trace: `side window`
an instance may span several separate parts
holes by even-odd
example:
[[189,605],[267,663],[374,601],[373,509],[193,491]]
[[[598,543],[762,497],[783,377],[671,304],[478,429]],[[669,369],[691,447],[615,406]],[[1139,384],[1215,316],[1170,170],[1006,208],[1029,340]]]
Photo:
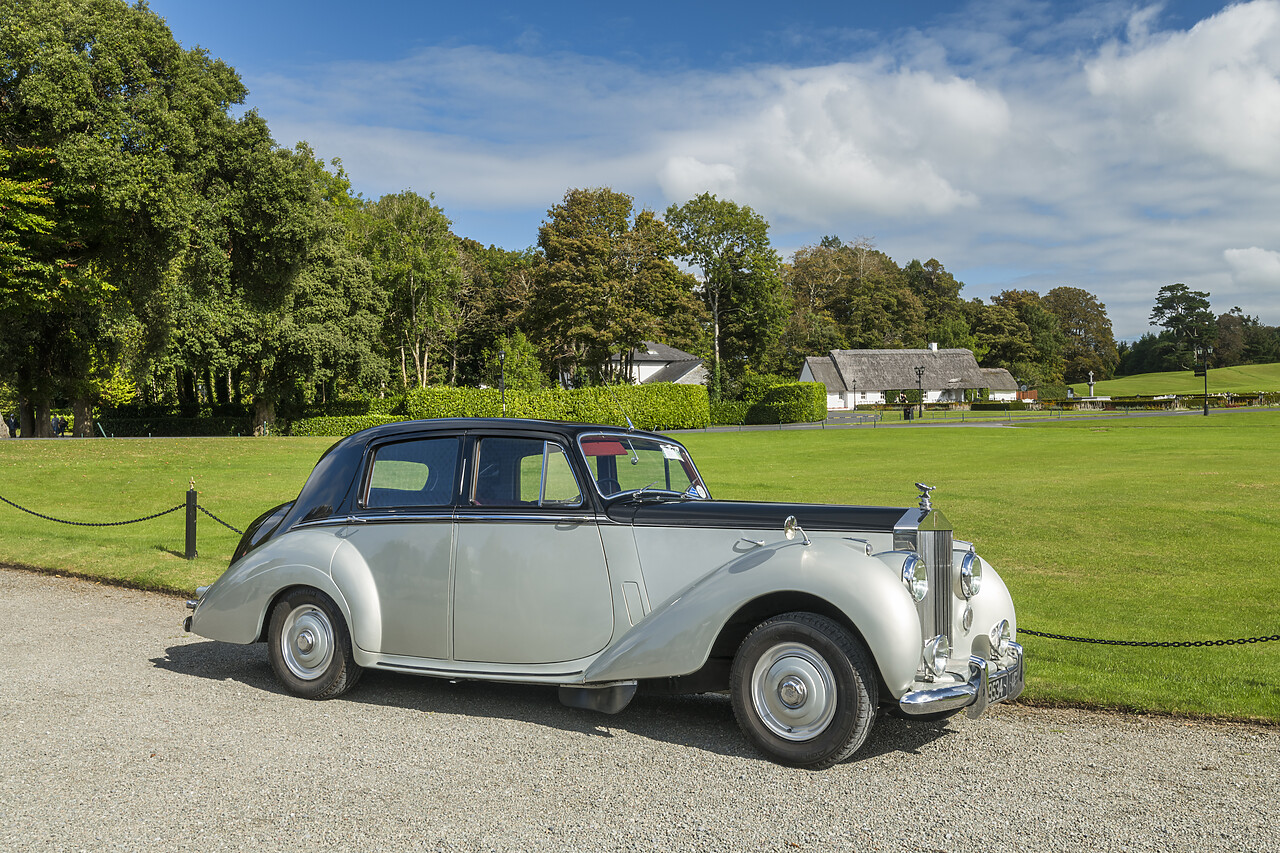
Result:
[[375,456],[365,506],[371,508],[445,506],[451,503],[456,477],[459,443],[457,437],[446,437],[400,442],[379,448]]
[[554,443],[533,439],[485,438],[480,443],[476,464],[475,491],[472,504],[482,506],[577,506],[581,504],[580,490],[563,448]]

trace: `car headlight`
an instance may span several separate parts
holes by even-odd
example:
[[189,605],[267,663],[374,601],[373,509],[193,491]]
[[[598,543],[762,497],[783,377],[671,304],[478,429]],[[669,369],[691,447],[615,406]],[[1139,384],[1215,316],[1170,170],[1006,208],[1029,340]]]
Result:
[[981,589],[982,573],[982,562],[973,552],[964,555],[960,568],[961,591],[966,599],[975,597]]
[[1009,643],[1012,638],[1012,633],[1008,620],[1002,620],[992,627],[989,633],[989,638],[993,654],[1000,656],[1004,656],[1009,650]]
[[925,563],[918,554],[912,553],[904,561],[901,574],[902,581],[909,591],[916,602],[922,601],[928,593],[929,585]]
[[944,673],[949,662],[951,650],[950,644],[945,635],[937,635],[926,642],[923,651],[924,663],[929,673],[935,677]]

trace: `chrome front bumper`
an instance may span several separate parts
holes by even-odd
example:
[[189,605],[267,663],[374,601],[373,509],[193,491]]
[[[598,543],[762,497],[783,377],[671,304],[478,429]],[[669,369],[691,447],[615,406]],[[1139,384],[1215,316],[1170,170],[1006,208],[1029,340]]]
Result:
[[968,717],[977,717],[991,704],[1016,698],[1024,688],[1023,649],[1019,643],[1009,642],[1009,652],[1000,663],[1005,667],[999,668],[1000,664],[975,656],[970,657],[969,676],[967,682],[936,685],[906,693],[899,701],[900,709],[908,715],[921,716],[967,709]]

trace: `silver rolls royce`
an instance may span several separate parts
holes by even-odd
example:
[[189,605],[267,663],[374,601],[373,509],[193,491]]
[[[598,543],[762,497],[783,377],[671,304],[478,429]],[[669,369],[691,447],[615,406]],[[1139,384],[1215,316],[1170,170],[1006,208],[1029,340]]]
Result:
[[365,667],[444,678],[555,684],[565,705],[608,713],[620,713],[638,691],[667,693],[726,691],[747,740],[775,762],[813,768],[827,767],[852,755],[865,741],[878,711],[932,720],[1017,697],[1023,686],[1023,656],[1008,588],[969,543],[959,541],[922,484],[918,507],[896,508],[714,500],[685,447],[668,435],[593,425],[513,419],[454,419],[387,424],[341,439],[323,455],[296,499],[265,512],[248,527],[225,573],[188,603],[187,631],[229,643],[265,642],[273,669],[286,690],[305,698],[333,698],[354,686]]

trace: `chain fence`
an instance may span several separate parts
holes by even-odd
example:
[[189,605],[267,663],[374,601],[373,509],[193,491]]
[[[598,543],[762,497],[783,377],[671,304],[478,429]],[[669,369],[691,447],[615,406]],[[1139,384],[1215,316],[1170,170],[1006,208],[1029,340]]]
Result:
[[81,522],[62,519],[40,513],[22,506],[0,495],[1,501],[23,512],[42,519],[66,525],[88,527],[103,527],[122,526],[152,520],[186,508],[184,503],[173,507],[144,517],[116,522]]
[[[82,527],[109,527],[122,526],[144,522],[156,519],[187,508],[188,504],[184,503],[143,517],[120,521],[110,522],[87,522],[67,520],[44,514],[23,506],[0,495],[0,501],[20,511],[45,520],[66,525]],[[243,531],[237,528],[219,517],[197,502],[193,507],[219,524],[238,535],[243,535]]]
[[243,531],[237,528],[215,515],[204,507],[202,505],[196,504],[197,509],[215,521],[238,535],[243,535]]
[[1102,645],[1140,647],[1178,648],[1228,646],[1280,641],[1280,635],[1233,639],[1184,641],[1141,641],[1098,639],[1048,633],[1019,627],[1017,633],[1065,641]]
[[[1280,634],[1265,636],[1231,639],[1183,641],[1142,641],[1089,638],[1045,632],[1020,627],[1017,633],[1062,641],[1111,646],[1165,648],[1197,648],[1242,645],[1269,642],[1280,642]],[[22,506],[0,495],[0,501],[23,512],[45,520],[62,524],[85,527],[108,527],[128,525],[156,519],[189,507],[187,502],[144,517],[116,522],[83,522],[66,520],[43,514]],[[243,531],[225,521],[198,503],[193,503],[194,508],[237,535],[243,535]]]

